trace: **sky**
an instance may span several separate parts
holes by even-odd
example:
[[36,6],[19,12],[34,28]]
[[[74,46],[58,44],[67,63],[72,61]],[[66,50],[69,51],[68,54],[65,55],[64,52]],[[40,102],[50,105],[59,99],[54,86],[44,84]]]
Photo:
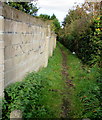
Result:
[[60,22],[64,22],[63,21],[65,17],[68,12],[69,9],[73,8],[73,6],[77,5],[75,3],[79,4],[84,3],[85,0],[38,0],[37,5],[40,9],[39,8],[38,15],[40,14],[44,14],[51,15],[54,13]]

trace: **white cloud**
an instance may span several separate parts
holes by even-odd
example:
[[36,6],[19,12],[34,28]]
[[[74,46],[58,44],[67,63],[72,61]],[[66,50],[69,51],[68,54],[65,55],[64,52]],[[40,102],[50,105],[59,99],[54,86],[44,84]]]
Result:
[[78,3],[84,3],[84,0],[38,0],[38,3],[37,4],[40,8],[38,12],[38,14],[42,14],[40,13],[45,14],[52,15],[54,13],[57,17],[59,20],[59,21],[63,21],[63,20],[66,15],[68,11],[68,9],[70,9],[75,5],[73,4],[77,2]]

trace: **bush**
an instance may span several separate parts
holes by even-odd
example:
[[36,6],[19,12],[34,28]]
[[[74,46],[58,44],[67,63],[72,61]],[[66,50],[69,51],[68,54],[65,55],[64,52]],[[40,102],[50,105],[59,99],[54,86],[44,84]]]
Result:
[[18,109],[22,111],[23,113],[23,117],[28,119],[31,118],[42,118],[46,116],[47,117],[51,116],[52,115],[53,117],[51,110],[50,112],[49,108],[45,107],[43,104],[44,95],[43,94],[44,90],[47,90],[47,88],[49,85],[46,79],[42,76],[38,74],[34,74],[33,72],[31,73],[27,76],[26,76],[24,81],[15,83],[11,85],[5,89],[5,98],[3,102],[4,102],[3,105],[3,119],[5,120],[9,119],[10,113],[12,111],[16,109]]
[[86,16],[82,17],[73,21],[69,24],[67,26],[67,22],[66,20],[66,24],[63,30],[64,31],[64,35],[60,37],[61,36],[59,36],[61,43],[65,45],[69,50],[73,52],[74,51],[81,60],[82,58],[83,63],[85,63],[89,65],[93,65],[97,63],[100,63],[101,57],[102,41],[102,30],[101,25],[102,25],[101,21],[101,17],[98,17],[94,20],[90,18],[90,16]]

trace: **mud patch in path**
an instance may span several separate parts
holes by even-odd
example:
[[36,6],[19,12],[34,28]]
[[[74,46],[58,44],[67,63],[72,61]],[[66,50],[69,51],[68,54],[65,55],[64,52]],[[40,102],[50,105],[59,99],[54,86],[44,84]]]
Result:
[[70,92],[70,88],[73,87],[72,80],[69,79],[68,70],[67,59],[67,55],[65,51],[64,52],[63,48],[60,47],[63,59],[62,62],[62,78],[65,82],[65,86],[63,94],[63,100],[62,109],[61,118],[69,118],[69,115],[68,115],[70,112],[70,102],[69,97],[71,93]]

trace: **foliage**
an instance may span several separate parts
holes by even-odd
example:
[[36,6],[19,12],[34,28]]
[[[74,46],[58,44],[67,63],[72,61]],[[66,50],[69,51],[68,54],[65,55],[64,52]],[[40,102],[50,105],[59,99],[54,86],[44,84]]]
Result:
[[44,20],[51,20],[50,15],[42,14],[41,14],[38,16]]
[[86,63],[90,65],[94,65],[95,63],[99,63],[101,58],[102,40],[101,42],[102,36],[102,29],[101,16],[99,16],[94,20],[91,14],[87,14],[87,12],[82,8],[78,7],[74,10],[70,10],[63,23],[64,27],[61,31],[63,31],[62,34],[63,34],[62,36],[60,31],[59,34],[59,40],[69,49],[73,52],[74,51],[77,55],[78,57],[82,59],[84,63]]
[[46,81],[46,78],[43,77],[37,74],[35,75],[34,73],[30,73],[25,79],[25,81],[17,83],[16,83],[5,89],[5,97],[3,109],[3,113],[7,116],[3,116],[3,119],[8,119],[5,117],[9,117],[10,110],[11,111],[12,111],[16,109],[18,109],[22,110],[24,117],[25,118],[44,117],[47,113],[49,110],[45,106],[41,105],[41,100],[43,99],[43,95],[42,93],[44,88],[48,85]]
[[51,21],[52,20],[56,19],[56,17],[54,13],[51,17]]
[[71,102],[69,115],[71,118],[72,119],[78,119],[89,118],[93,120],[94,119],[101,119],[102,117],[102,107],[101,109],[102,102],[101,104],[102,98],[101,94],[102,88],[102,76],[101,72],[102,70],[98,65],[94,65],[91,69],[89,66],[83,65],[80,59],[78,59],[76,55],[72,55],[72,53],[62,46],[63,50],[66,52],[67,56],[67,61],[68,69],[69,79],[72,81],[73,87],[70,92],[72,93],[69,96],[69,98]]
[[44,20],[52,20],[57,19],[55,15],[53,14],[52,16],[45,14],[41,14],[38,16]]
[[44,20],[52,20],[51,24],[52,22],[51,26],[52,30],[57,34],[58,34],[60,27],[60,23],[54,14],[51,16],[45,14],[41,14],[38,16]]
[[84,17],[87,16],[87,15],[83,8],[80,8],[78,5],[74,11],[74,9],[72,10],[70,9],[64,20],[62,25],[65,26],[67,24],[68,25],[72,23],[74,21]]
[[32,4],[31,2],[7,2],[8,5],[13,7],[24,12],[29,14],[33,16],[36,16],[38,9],[36,5],[36,2],[34,5],[34,1],[35,2],[38,0],[34,0]]
[[22,111],[23,113],[23,117],[28,119],[33,118],[31,119],[38,118],[58,118],[60,113],[61,113],[62,96],[61,96],[59,91],[63,91],[63,87],[64,81],[62,81],[61,72],[61,67],[62,57],[60,53],[60,49],[57,47],[52,58],[50,58],[48,67],[43,69],[37,73],[35,73],[33,72],[28,74],[22,82],[18,82],[13,84],[9,86],[5,89],[5,97],[3,107],[3,120],[5,120],[9,119],[9,116],[10,112],[16,109],[18,109]]
[[57,18],[55,18],[52,23],[51,25],[53,32],[54,30],[57,35],[59,31],[59,30],[61,26],[60,27],[60,23]]
[[[86,41],[86,42],[85,42],[81,41],[81,45],[78,47],[80,47],[80,51],[79,51],[82,57],[82,60],[88,63],[89,64],[94,65],[92,64],[99,63],[101,59],[101,58],[102,40],[101,42],[102,38],[102,34],[101,27],[100,29],[101,24],[99,24],[100,22],[100,16],[99,18],[98,16],[99,20],[97,21],[98,23],[95,23],[96,20],[94,21],[91,27],[91,28],[90,32],[85,34],[87,36],[82,35],[84,36],[80,38],[83,39],[85,41]],[[87,42],[86,46],[85,44]],[[84,46],[84,47],[82,46],[83,44]]]
[[[63,45],[59,44],[56,49],[52,58],[50,58],[48,67],[41,70],[37,73],[31,72],[33,73],[29,73],[25,78],[24,81],[15,83],[11,85],[5,89],[5,97],[3,107],[3,120],[8,120],[10,112],[16,109],[20,109],[23,113],[23,117],[28,119],[33,118],[31,119],[38,118],[43,118],[41,119],[50,118],[60,118],[60,115],[62,111],[63,98],[65,97],[69,100],[71,101],[69,107],[70,112],[69,113],[69,118],[74,119],[88,118],[93,119],[101,119],[102,117],[101,107],[102,103],[101,104],[102,99],[101,95],[102,85],[102,81],[101,83],[102,78],[102,74],[100,72],[101,69],[96,65],[91,68],[82,64],[80,60],[63,46]],[[68,68],[69,79],[72,81],[73,87],[72,87],[66,90],[65,86],[65,82],[62,78],[62,59],[61,52],[58,46],[62,47],[63,50],[67,56],[67,60]],[[69,92],[68,93],[66,97],[63,93],[65,92]],[[67,91],[70,89],[70,92]]]

